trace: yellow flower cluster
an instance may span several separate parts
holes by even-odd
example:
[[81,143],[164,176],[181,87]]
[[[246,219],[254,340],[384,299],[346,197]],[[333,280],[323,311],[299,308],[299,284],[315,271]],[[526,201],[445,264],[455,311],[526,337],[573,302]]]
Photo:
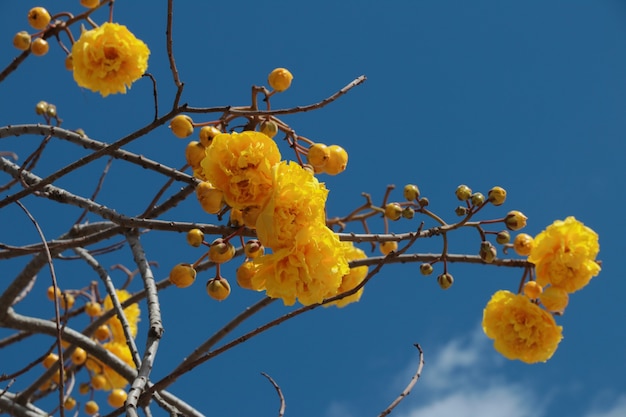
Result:
[[502,290],[494,294],[484,310],[482,326],[485,333],[489,338],[494,339],[494,348],[505,357],[512,360],[518,359],[526,363],[545,362],[554,354],[562,337],[562,326],[557,326],[552,315],[540,307],[523,294],[514,294],[508,291]]
[[556,325],[553,314],[562,314],[569,302],[569,294],[579,290],[588,284],[591,278],[600,272],[600,266],[595,260],[599,251],[598,234],[573,217],[569,217],[564,220],[557,220],[534,238],[524,234],[518,236],[513,245],[518,254],[528,255],[528,261],[535,265],[536,281],[529,281],[523,286],[524,294],[515,295],[507,291],[497,291],[486,306],[483,316],[483,329],[487,336],[493,339],[495,349],[509,359],[518,359],[528,363],[545,362],[553,355],[562,337],[562,327]]
[[[253,259],[255,269],[247,268],[253,275],[246,286],[258,290],[265,290],[268,296],[282,299],[286,305],[293,305],[296,301],[308,305],[321,302],[325,299],[352,289],[367,276],[367,266],[350,271],[348,261],[365,255],[350,243],[341,243],[335,233],[325,225],[325,207],[328,191],[311,172],[294,162],[281,161],[281,156],[277,146],[271,138],[260,132],[245,131],[241,133],[223,133],[215,136],[205,151],[205,156],[201,163],[202,170],[201,177],[222,193],[225,202],[234,209],[242,210],[245,225],[256,229],[259,241],[273,252]],[[342,306],[359,299],[361,292],[355,294],[338,301],[335,305]]]
[[78,40],[74,43],[71,54],[74,78],[78,85],[99,93],[104,97],[110,94],[125,93],[132,83],[142,76],[147,69],[150,50],[144,42],[138,39],[123,25],[107,22],[97,28],[83,32]]
[[591,279],[599,273],[601,268],[595,259],[599,251],[598,235],[591,229],[573,217],[568,217],[563,221],[557,220],[545,230],[535,237],[528,260],[535,265],[537,281],[542,286],[550,285],[554,287],[561,288],[570,293],[577,291],[587,285]]
[[[130,350],[119,319],[115,316],[106,321],[111,331],[111,340],[101,346],[133,368],[135,367]],[[97,375],[104,375],[106,383],[103,389],[108,390],[119,388],[124,388],[127,384],[127,380],[113,370],[108,366],[95,358],[89,357],[86,363],[86,367]],[[136,302],[123,309],[125,317],[128,322],[131,336],[135,337],[137,333],[137,324],[140,319],[140,310]],[[121,304],[131,296],[126,290],[115,290],[118,298]],[[113,304],[109,295],[103,300],[103,305],[105,312],[113,308]]]

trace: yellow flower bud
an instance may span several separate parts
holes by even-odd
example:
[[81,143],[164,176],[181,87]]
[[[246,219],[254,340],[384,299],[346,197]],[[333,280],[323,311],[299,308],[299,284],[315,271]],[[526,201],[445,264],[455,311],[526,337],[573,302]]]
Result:
[[528,256],[531,252],[533,244],[533,239],[530,235],[523,233],[516,235],[513,244],[513,248],[516,253],[521,256]]
[[468,200],[471,196],[472,194],[472,190],[466,185],[459,185],[456,190],[455,192],[456,196],[460,201],[464,201]]
[[16,33],[13,39],[13,43],[14,47],[20,50],[25,51],[29,49],[31,44],[31,38],[28,32],[24,31],[19,31],[21,32]]
[[526,222],[527,218],[524,214],[516,210],[514,210],[509,212],[506,216],[504,221],[507,228],[514,231],[518,230],[526,226]]
[[210,279],[207,283],[206,288],[207,292],[210,297],[215,299],[219,301],[226,299],[229,295],[231,291],[230,285],[227,280],[221,277]]
[[540,285],[535,281],[529,281],[524,284],[523,291],[526,296],[531,299],[535,299],[539,297],[541,294],[543,290],[542,286]]
[[488,193],[488,199],[494,206],[498,206],[503,204],[505,202],[506,198],[506,190],[501,187],[497,186],[491,189]]
[[400,219],[402,215],[402,207],[397,203],[390,203],[385,206],[384,214],[385,216],[386,217],[393,221],[396,221]]
[[539,297],[541,304],[549,311],[556,314],[562,314],[567,306],[569,301],[569,296],[566,290],[558,287],[550,286],[543,291]]
[[169,275],[169,279],[176,287],[181,288],[185,288],[193,284],[195,280],[196,276],[196,272],[192,265],[188,263],[179,263],[171,270]]
[[192,135],[194,130],[193,121],[189,116],[185,115],[176,115],[171,121],[169,127],[172,131],[173,134],[179,138],[186,138]]
[[420,197],[419,196],[420,194],[417,185],[413,184],[408,184],[404,186],[403,192],[404,196],[407,201],[411,201],[415,200]]
[[454,279],[452,275],[448,273],[443,273],[437,277],[437,281],[440,287],[445,290],[449,288],[453,285]]
[[293,75],[285,68],[276,68],[269,74],[268,79],[268,83],[270,87],[278,92],[282,92],[289,88],[293,79]]

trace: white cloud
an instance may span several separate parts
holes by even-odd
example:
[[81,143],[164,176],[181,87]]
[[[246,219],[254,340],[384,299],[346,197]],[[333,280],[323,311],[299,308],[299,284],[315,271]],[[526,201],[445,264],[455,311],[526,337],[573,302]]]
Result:
[[484,336],[482,329],[478,328],[469,335],[452,340],[437,350],[434,359],[428,359],[422,376],[415,389],[413,398],[398,409],[409,410],[400,413],[398,417],[472,417],[476,416],[487,417],[539,417],[544,414],[543,408],[536,403],[534,393],[521,385],[506,381],[500,373],[496,372],[500,359],[493,351],[490,340]]
[[614,404],[604,409],[600,410],[593,410],[587,413],[584,417],[622,417],[626,416],[626,393],[617,398]]
[[437,399],[423,406],[416,407],[402,416],[407,417],[473,417],[477,416],[484,417],[534,417],[538,416],[537,410],[529,406],[523,392],[519,388],[502,386],[502,387],[492,386],[485,389],[476,389],[470,388],[452,393],[448,395],[439,395]]
[[350,410],[348,405],[343,403],[337,402],[332,402],[329,407],[326,413],[326,417],[350,417],[355,416]]

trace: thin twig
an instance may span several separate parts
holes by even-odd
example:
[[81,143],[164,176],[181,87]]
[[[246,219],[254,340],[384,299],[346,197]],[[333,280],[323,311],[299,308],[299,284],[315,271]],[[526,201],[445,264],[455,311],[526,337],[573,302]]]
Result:
[[276,390],[279,397],[280,405],[278,415],[278,417],[283,417],[285,411],[286,403],[285,405],[285,400],[282,392],[279,386],[267,373],[263,372],[261,372],[262,375],[267,378],[272,385],[273,385]]
[[414,374],[406,388],[402,392],[386,409],[381,412],[378,417],[383,417],[391,413],[391,412],[405,397],[409,395],[412,389],[419,379],[424,365],[423,352],[421,347],[418,343],[413,345],[418,349],[419,353],[419,361],[416,373]]

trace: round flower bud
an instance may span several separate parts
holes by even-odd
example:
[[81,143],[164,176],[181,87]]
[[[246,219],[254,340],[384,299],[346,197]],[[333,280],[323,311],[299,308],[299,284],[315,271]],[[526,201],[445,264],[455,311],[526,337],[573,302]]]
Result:
[[71,53],[67,55],[64,61],[64,65],[67,71],[73,71],[73,57]]
[[45,29],[48,25],[50,23],[51,17],[49,13],[46,8],[40,7],[33,7],[28,13],[28,22],[34,29],[41,30]]
[[179,263],[171,270],[169,275],[169,279],[176,287],[180,288],[184,288],[192,285],[195,280],[196,276],[196,272],[192,265],[188,263]]
[[540,285],[535,281],[529,281],[525,283],[523,287],[523,291],[526,296],[531,299],[537,299],[541,294],[543,290],[542,286]]
[[479,255],[482,260],[486,263],[492,263],[495,259],[497,255],[497,249],[488,241],[483,241],[480,248]]
[[513,244],[513,248],[516,253],[521,256],[528,256],[532,249],[534,239],[530,235],[523,233],[516,235]]
[[72,410],[76,405],[76,400],[72,397],[68,397],[64,400],[63,407],[66,410]]
[[208,147],[211,143],[213,138],[218,134],[222,133],[220,130],[213,126],[204,126],[200,129],[199,134],[200,142],[205,148]]
[[185,115],[176,115],[171,121],[169,127],[174,135],[179,138],[186,138],[192,135],[194,130],[193,121],[189,116]]
[[44,358],[42,363],[45,368],[49,368],[57,362],[59,358],[58,355],[54,354],[55,353],[50,353]]
[[14,35],[13,42],[14,47],[20,50],[25,51],[29,49],[31,44],[31,38],[29,33],[25,31],[20,31]]
[[495,206],[499,206],[503,204],[505,202],[506,198],[506,190],[501,187],[497,186],[491,189],[488,193],[488,200]]
[[116,388],[118,389],[113,389],[110,393],[107,399],[107,401],[110,406],[114,408],[119,408],[123,406],[127,398],[127,393],[122,389]]
[[468,200],[471,196],[472,194],[472,190],[466,185],[459,185],[456,190],[455,192],[456,196],[460,201],[464,201]]
[[504,230],[502,231],[500,231],[496,236],[496,242],[499,244],[503,245],[509,243],[510,239],[510,234],[508,231]]
[[244,252],[247,258],[253,259],[263,255],[265,250],[264,247],[258,239],[254,239],[246,242],[244,246]]
[[77,365],[81,365],[86,362],[87,356],[87,352],[83,349],[79,347],[76,347],[74,351],[71,355],[71,360],[73,364]]
[[53,286],[49,286],[47,290],[47,296],[50,301],[54,301],[55,298],[59,298],[61,295],[61,290],[57,287],[55,292],[55,288]]
[[448,273],[443,273],[437,277],[437,281],[440,287],[445,290],[451,287],[454,281],[454,279],[452,275]]
[[402,215],[402,207],[397,203],[390,203],[385,206],[384,215],[389,219],[393,221],[396,221],[400,219]]
[[274,138],[278,132],[278,126],[275,121],[269,120],[264,120],[260,125],[260,132],[271,138]]
[[549,311],[556,314],[562,314],[567,306],[569,301],[569,296],[566,290],[558,287],[550,286],[544,290],[539,297],[541,304]]
[[321,168],[325,166],[330,157],[330,150],[328,146],[322,143],[313,143],[309,148],[307,155],[307,159],[308,163],[314,167],[318,167]]
[[338,145],[328,145],[329,154],[329,158],[326,163],[323,167],[323,172],[330,175],[336,175],[342,172],[346,169],[348,161],[348,155],[344,148],[343,148]]
[[91,400],[87,401],[85,405],[84,410],[87,415],[94,415],[99,412],[99,407],[98,405],[95,401]]
[[268,79],[268,83],[270,87],[278,92],[282,92],[289,88],[293,79],[293,75],[285,68],[276,68],[269,74]]
[[405,207],[402,211],[402,217],[411,220],[409,219],[413,219],[415,212],[413,208],[411,207]]
[[97,6],[98,6],[100,0],[80,0],[80,4],[85,7],[88,8],[94,8]]
[[86,314],[90,317],[98,317],[103,314],[102,313],[102,308],[101,304],[93,301],[90,301],[85,304],[85,310]]
[[206,290],[209,296],[214,299],[221,301],[227,298],[231,291],[230,285],[227,280],[221,277],[217,277],[209,280],[206,285]]
[[78,392],[82,395],[85,395],[89,393],[91,389],[91,387],[90,383],[84,382],[85,383],[81,383],[78,388]]
[[408,184],[404,186],[403,192],[404,196],[407,201],[413,201],[419,198],[420,193],[418,188],[417,185],[413,184]]
[[485,199],[484,195],[482,193],[478,192],[471,194],[471,202],[473,206],[480,206],[484,203]]
[[527,218],[524,214],[516,210],[514,210],[509,212],[506,216],[504,221],[507,228],[514,231],[518,230],[526,226],[526,222]]
[[431,275],[434,269],[433,266],[429,263],[422,263],[420,266],[420,273],[425,276]]
[[427,207],[429,204],[429,199],[426,197],[421,197],[420,199],[419,197],[418,204],[422,207]]
[[200,203],[203,210],[210,214],[217,214],[221,209],[223,205],[223,192],[212,186],[210,182],[202,181],[196,188],[196,195]]
[[42,38],[37,38],[32,41],[30,48],[31,46],[31,53],[36,56],[42,56],[48,53],[49,49],[49,45],[47,41]]
[[208,257],[212,262],[220,264],[230,261],[234,257],[236,250],[232,243],[221,238],[218,238],[211,243],[208,253]]
[[201,161],[206,157],[205,148],[200,142],[194,141],[190,141],[186,147],[185,152],[185,157],[188,164],[194,169],[201,169]]
[[35,110],[37,115],[42,115],[46,113],[46,110],[48,106],[48,103],[44,101],[37,102]]
[[63,293],[60,298],[59,300],[61,308],[68,310],[72,308],[75,302],[75,297],[71,294],[67,293]]
[[242,215],[245,226],[255,230],[257,220],[262,210],[257,206],[249,206],[242,210]]
[[193,229],[192,229],[187,232],[186,239],[189,245],[193,247],[197,247],[201,246],[204,240],[204,233],[199,229],[195,228]]
[[53,104],[48,104],[47,108],[46,109],[46,115],[50,117],[57,117],[57,109],[55,105]]
[[460,217],[467,215],[468,209],[467,207],[462,206],[458,206],[455,210],[455,214]]
[[104,324],[100,326],[94,331],[94,336],[98,341],[102,341],[106,340],[110,337],[111,333],[111,332],[108,325]]
[[107,384],[107,380],[105,376],[101,374],[95,374],[91,379],[90,383],[91,383],[92,388],[96,390],[101,390],[105,388]]
[[386,256],[387,255],[392,252],[393,252],[397,251],[398,247],[398,242],[396,241],[384,241],[386,242],[381,242],[379,246],[381,253]]
[[252,290],[256,290],[252,284],[252,279],[257,272],[258,268],[252,261],[246,261],[237,269],[236,274],[236,278],[238,285],[242,288]]

